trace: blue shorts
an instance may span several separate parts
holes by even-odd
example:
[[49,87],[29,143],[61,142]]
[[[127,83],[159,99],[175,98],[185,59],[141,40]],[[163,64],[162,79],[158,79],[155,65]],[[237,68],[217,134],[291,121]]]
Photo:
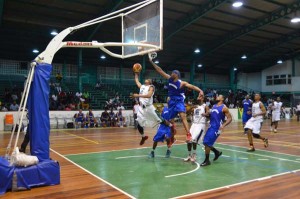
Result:
[[243,113],[242,117],[242,121],[244,125],[252,116],[251,115],[251,114]]
[[183,112],[185,113],[186,111],[185,105],[183,100],[182,99],[178,100],[174,99],[171,99],[168,104],[169,118],[171,119],[175,118],[178,114],[178,113]]
[[219,128],[209,127],[205,135],[203,140],[203,144],[208,146],[211,147],[212,147],[219,136],[220,135],[218,131],[219,131]]
[[154,142],[165,142],[163,141],[167,138],[171,138],[171,129],[170,127],[163,124],[161,124],[158,129],[156,134],[153,139]]
[[78,123],[79,122],[83,123],[85,120],[84,118],[77,118],[74,120]]

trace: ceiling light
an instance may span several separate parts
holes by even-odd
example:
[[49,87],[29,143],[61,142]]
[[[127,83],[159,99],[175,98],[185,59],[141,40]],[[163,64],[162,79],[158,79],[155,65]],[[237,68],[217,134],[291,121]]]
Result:
[[50,34],[54,36],[55,36],[59,33],[55,30],[53,30]]
[[153,63],[158,64],[159,64],[159,61],[157,60]]
[[32,52],[36,54],[37,53],[39,53],[39,50],[35,49],[34,48]]
[[193,51],[196,53],[200,53],[200,49],[198,48],[197,48]]
[[278,64],[282,64],[284,62],[282,60],[278,60],[277,63]]
[[243,4],[243,2],[241,1],[235,1],[232,5],[233,7],[238,8],[242,6]]
[[106,56],[105,55],[101,55],[100,59],[101,58],[102,59],[106,59]]
[[198,66],[200,69],[203,65],[202,64],[198,64]]
[[233,70],[236,71],[237,71],[237,68],[235,66]]
[[291,19],[291,22],[294,23],[299,23],[300,21],[300,17],[295,17]]
[[247,59],[247,57],[248,56],[244,55],[240,58],[245,59]]

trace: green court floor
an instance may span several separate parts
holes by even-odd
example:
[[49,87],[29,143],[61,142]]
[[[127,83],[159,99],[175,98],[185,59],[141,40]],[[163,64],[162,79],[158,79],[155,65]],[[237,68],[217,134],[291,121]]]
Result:
[[246,152],[244,148],[220,144],[215,146],[223,152],[223,156],[220,157],[218,161],[214,162],[209,167],[199,167],[199,163],[203,161],[204,151],[199,147],[197,164],[187,163],[183,162],[182,158],[186,157],[186,145],[177,145],[172,148],[172,157],[168,159],[164,157],[166,151],[166,147],[160,147],[156,149],[156,156],[153,160],[148,158],[149,148],[127,150],[95,153],[72,155],[65,156],[70,160],[95,175],[127,193],[131,196],[137,198],[155,198],[155,199],[176,197],[226,186],[228,186],[253,180],[260,180],[266,177],[284,173],[293,172],[300,169],[300,157],[289,155],[265,151],[257,151],[253,153]]

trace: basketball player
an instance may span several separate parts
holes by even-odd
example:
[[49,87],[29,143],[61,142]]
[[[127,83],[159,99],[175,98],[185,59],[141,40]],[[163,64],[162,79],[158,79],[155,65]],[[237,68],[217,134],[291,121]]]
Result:
[[[252,103],[253,103],[251,99],[249,99],[249,95],[246,95],[244,100],[242,101],[243,109],[243,114],[242,118],[243,126],[244,127],[246,123],[251,117],[251,111]],[[248,132],[244,131],[245,134],[248,134],[246,133]]]
[[139,94],[135,94],[137,93],[131,95],[132,98],[139,98],[139,102],[140,104],[137,115],[137,120],[138,124],[137,126],[138,130],[142,137],[141,142],[140,140],[140,145],[143,145],[148,138],[149,137],[144,134],[144,127],[146,126],[146,122],[149,121],[157,123],[161,123],[162,119],[156,114],[156,110],[154,106],[153,105],[153,97],[155,90],[154,85],[153,87],[151,79],[147,79],[145,80],[145,84],[143,86],[139,81],[139,73],[135,73],[135,82],[137,86],[140,90]]
[[[205,113],[207,113],[209,112],[209,108],[208,107],[204,102],[204,96],[199,96],[197,100],[198,100],[199,104],[194,107],[193,116],[193,123],[190,130],[192,137],[192,141],[188,142],[187,145],[188,153],[188,157],[184,159],[185,162],[189,161],[194,162],[196,161],[196,152],[198,143],[203,140],[204,134],[205,136],[206,126],[206,120]],[[193,146],[193,153],[191,153],[192,149]]]
[[[203,163],[202,162],[200,166],[207,166],[211,164],[209,159],[209,155],[211,150],[214,152],[215,156],[216,157],[212,160],[215,161],[223,154],[215,148],[213,146],[215,142],[219,136],[226,126],[230,124],[232,120],[232,117],[229,111],[229,110],[224,103],[224,99],[223,95],[219,95],[216,100],[218,102],[212,108],[210,112],[210,113],[203,114],[207,116],[209,115],[210,117],[210,126],[207,131],[204,137],[203,142],[203,143],[205,147],[205,159]],[[225,122],[225,118],[226,116],[227,120]]]
[[[280,101],[280,97],[277,97],[276,101],[273,102],[272,111],[272,119],[270,128],[271,132],[277,133],[278,122],[280,121],[280,117],[282,106],[282,102]],[[273,124],[275,128],[274,129],[273,131]]]
[[88,127],[88,124],[90,128],[91,128],[95,127],[93,126],[98,127],[98,123],[97,120],[94,116],[93,111],[92,113],[92,109],[89,109],[89,111],[86,116],[86,122],[87,120],[86,124]]
[[[171,140],[170,140],[172,136],[171,131],[171,127],[168,125],[166,124],[170,123],[167,121],[169,120],[168,107],[164,107],[164,108],[161,115],[162,117],[165,121],[165,123],[161,123],[158,129],[156,134],[153,139],[153,146],[152,150],[149,155],[149,158],[154,158],[155,156],[155,152],[154,152],[157,146],[158,141],[159,142],[164,142],[166,139],[167,145],[167,149],[168,147],[165,158],[169,158],[171,154]],[[169,99],[169,97],[167,100],[168,103]]]
[[168,104],[169,109],[170,119],[173,119],[179,114],[182,120],[184,128],[185,128],[187,137],[186,139],[187,141],[191,141],[191,135],[189,131],[189,127],[186,116],[186,110],[184,102],[185,97],[184,93],[184,89],[185,87],[195,91],[199,92],[199,96],[204,95],[203,91],[199,88],[184,81],[180,80],[180,72],[177,70],[173,70],[171,74],[172,75],[170,75],[166,73],[157,65],[153,62],[153,58],[151,53],[149,53],[149,60],[150,62],[158,73],[163,77],[168,80],[168,95],[170,98],[170,100]]
[[261,136],[260,137],[260,133],[263,121],[263,117],[266,113],[266,110],[263,104],[260,100],[261,98],[260,94],[256,94],[255,93],[254,102],[252,105],[252,116],[247,122],[244,128],[247,131],[248,139],[250,147],[247,151],[250,152],[256,151],[255,150],[253,143],[253,137],[259,139],[260,139],[264,142],[264,146],[267,147],[268,147],[268,139]]
[[300,112],[300,101],[296,107],[297,120],[299,123]]
[[78,124],[80,121],[82,128],[84,126],[85,120],[84,113],[82,113],[82,109],[79,109],[79,112],[76,116],[75,122],[76,128],[76,129],[79,128]]

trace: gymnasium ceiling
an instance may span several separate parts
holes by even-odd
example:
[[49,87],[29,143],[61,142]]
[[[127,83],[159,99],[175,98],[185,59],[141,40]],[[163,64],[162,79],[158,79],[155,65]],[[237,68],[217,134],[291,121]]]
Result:
[[[284,60],[299,56],[300,50],[300,23],[294,24],[290,21],[297,11],[300,16],[300,0],[243,0],[244,4],[240,9],[232,7],[233,0],[164,0],[164,50],[160,52],[158,57],[161,67],[171,69],[177,68],[182,71],[189,71],[193,62],[199,72],[205,70],[211,73],[227,73],[233,67],[237,67],[238,71],[245,72],[255,72],[274,65],[279,59]],[[67,27],[74,26],[89,20],[138,2],[138,0],[0,0],[0,58],[31,61],[37,55],[32,53],[34,47],[42,51],[53,37],[50,33],[53,29],[60,31]],[[96,33],[92,34],[97,26],[93,26],[77,32],[65,39],[70,40],[88,41],[95,40],[104,42],[121,40],[120,26],[119,22],[111,21],[98,27]],[[99,56],[104,53],[95,49],[83,49],[83,64],[118,65],[122,61],[106,56],[107,60],[101,60]],[[78,63],[78,49],[62,49],[56,55],[53,63]],[[141,57],[123,61],[129,67],[133,62],[142,61]],[[196,48],[200,49],[200,54],[193,53]],[[245,54],[248,59],[240,59]],[[202,68],[197,68],[198,64],[202,64]]]

